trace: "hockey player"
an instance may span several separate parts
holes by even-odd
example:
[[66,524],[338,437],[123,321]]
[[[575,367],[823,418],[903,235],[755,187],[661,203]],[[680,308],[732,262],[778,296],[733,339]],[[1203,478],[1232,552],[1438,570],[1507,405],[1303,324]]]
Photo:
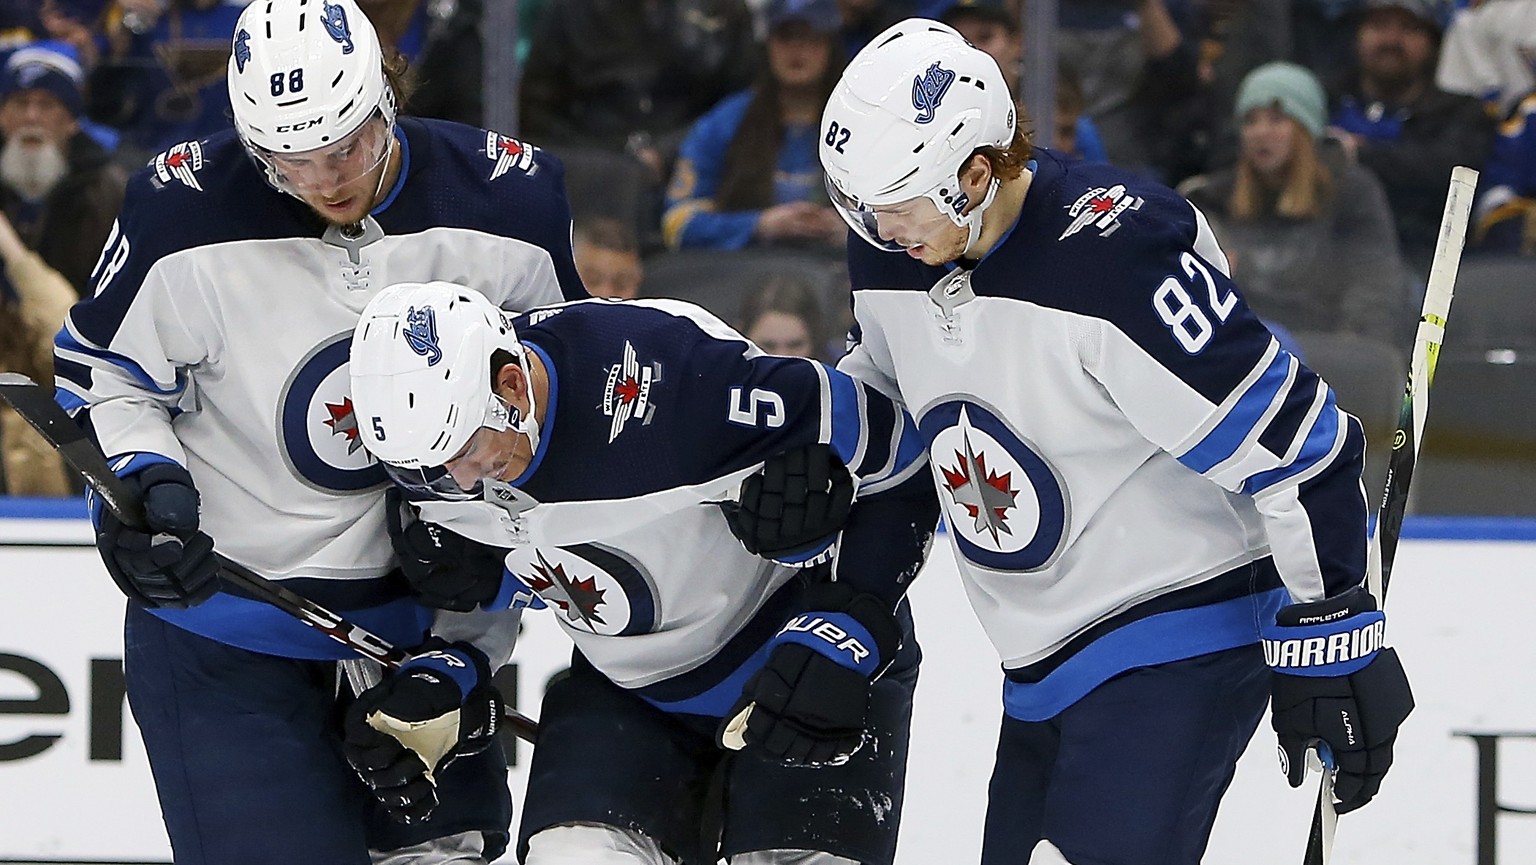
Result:
[[904,401],[921,428],[964,584],[1005,668],[1004,713],[985,822],[984,864],[1039,862],[1051,842],[1073,863],[1198,863],[1221,797],[1270,697],[1285,772],[1294,787],[1303,781],[1306,749],[1316,742],[1336,760],[1338,811],[1357,809],[1373,798],[1391,762],[1393,740],[1413,701],[1395,652],[1382,646],[1384,618],[1361,585],[1365,569],[1366,510],[1360,477],[1363,447],[1360,423],[1337,408],[1330,388],[1279,345],[1245,306],[1203,215],[1171,191],[1110,167],[1076,162],[1030,145],[996,64],[943,24],[914,18],[886,30],[852,61],[824,111],[820,148],[830,191],[858,238],[849,245],[857,344],[839,368]]
[[[438,282],[388,288],[365,309],[352,345],[352,390],[364,442],[419,507],[421,519],[401,533],[406,576],[423,596],[448,609],[549,607],[576,646],[570,676],[551,686],[544,701],[518,839],[526,865],[717,862],[715,840],[702,829],[711,776],[724,780],[721,854],[735,864],[888,865],[893,859],[918,651],[902,596],[923,561],[938,515],[915,426],[888,398],[813,360],[769,356],[699,307],[678,301],[578,302],[536,310],[513,321],[472,291]],[[837,550],[769,550],[801,568],[751,555],[734,539],[721,507],[768,455],[793,451],[792,475],[813,475],[813,504],[848,516]],[[425,707],[410,719],[375,714],[365,696],[347,716],[348,755],[386,800],[409,810],[438,756],[430,735],[410,735],[411,754],[374,731],[436,722]],[[454,562],[504,553],[507,572],[466,581]],[[458,696],[445,685],[437,704],[451,711]],[[802,504],[796,500],[769,516],[771,523]],[[727,763],[717,743],[743,751]],[[771,491],[785,478],[754,480]]]
[[[143,494],[151,534],[128,529],[107,513],[99,513],[98,542],[107,569],[128,597],[125,656],[128,698],[145,743],[175,858],[180,865],[362,865],[374,861],[478,862],[495,858],[508,841],[510,803],[499,749],[457,762],[438,781],[469,793],[427,821],[405,826],[389,819],[341,756],[336,719],[337,659],[351,657],[347,649],[270,607],[232,592],[217,594],[210,548],[331,608],[404,648],[422,643],[435,614],[409,597],[386,538],[383,473],[362,449],[345,372],[352,329],[364,304],[390,281],[452,277],[511,309],[584,296],[573,266],[560,165],[533,148],[500,135],[449,123],[397,118],[401,70],[382,54],[374,28],[353,0],[269,0],[245,8],[236,29],[227,73],[236,129],[173,147],[136,174],[91,282],[93,296],[75,307],[57,341],[58,399],[89,427],[118,472]],[[435,631],[477,674],[465,718],[496,711],[482,680],[509,650],[514,621],[491,627],[442,615]],[[454,749],[463,755],[487,744],[486,725],[466,721]],[[406,669],[404,680],[431,675],[425,660]]]

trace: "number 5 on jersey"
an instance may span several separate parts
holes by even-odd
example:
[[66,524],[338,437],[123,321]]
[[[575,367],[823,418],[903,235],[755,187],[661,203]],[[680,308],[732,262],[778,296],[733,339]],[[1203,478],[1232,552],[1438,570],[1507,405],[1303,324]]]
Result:
[[748,393],[744,393],[743,387],[732,387],[729,391],[727,420],[733,424],[749,427],[779,428],[784,425],[786,418],[785,404],[781,396],[771,391],[755,387]]
[[[1215,331],[1210,319],[1195,301],[1178,277],[1171,275],[1163,280],[1152,295],[1152,304],[1160,318],[1188,354],[1199,354],[1205,347]],[[1180,255],[1180,263],[1191,287],[1204,294],[1208,306],[1218,323],[1225,322],[1237,304],[1237,295],[1228,289],[1224,295],[1219,294],[1218,287],[1208,268],[1188,251]],[[1197,275],[1202,285],[1195,285]]]

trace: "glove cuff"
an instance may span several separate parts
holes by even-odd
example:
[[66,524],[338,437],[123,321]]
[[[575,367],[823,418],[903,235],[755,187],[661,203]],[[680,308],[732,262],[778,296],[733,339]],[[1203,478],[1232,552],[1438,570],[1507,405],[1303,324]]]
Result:
[[859,592],[846,582],[821,582],[811,586],[804,595],[805,612],[790,618],[771,641],[774,645],[789,643],[803,645],[837,663],[873,679],[889,664],[902,643],[902,628],[885,602],[874,595]]
[[397,675],[407,675],[420,672],[434,673],[440,678],[452,682],[458,689],[461,702],[467,699],[476,688],[490,681],[489,661],[483,652],[467,642],[447,643],[439,638],[430,638],[408,661],[401,665]]
[[1278,673],[1297,676],[1334,677],[1353,674],[1370,664],[1384,644],[1385,615],[1376,608],[1375,600],[1361,588],[1355,588],[1343,594],[1321,601],[1287,606],[1277,613],[1275,623],[1262,629],[1261,636],[1266,662]]

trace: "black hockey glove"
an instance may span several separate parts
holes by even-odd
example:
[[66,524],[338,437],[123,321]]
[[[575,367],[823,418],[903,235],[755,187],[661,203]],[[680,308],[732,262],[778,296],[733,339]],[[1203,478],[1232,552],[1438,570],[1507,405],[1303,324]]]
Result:
[[219,589],[212,538],[199,530],[199,495],[187,470],[173,463],[154,463],[123,479],[136,490],[143,504],[148,531],[125,527],[105,505],[99,507],[95,539],[108,573],[127,597],[147,607],[183,609],[204,602]]
[[501,589],[506,550],[477,542],[438,525],[415,519],[409,526],[403,525],[403,508],[397,493],[390,491],[385,498],[388,532],[403,574],[422,603],[449,611],[468,612],[493,600]]
[[1334,790],[1338,814],[1364,806],[1375,796],[1392,761],[1392,751],[1398,728],[1415,706],[1409,684],[1394,649],[1383,647],[1385,620],[1371,595],[1360,587],[1331,599],[1281,608],[1275,625],[1263,634],[1266,659],[1274,670],[1272,689],[1272,725],[1278,736],[1282,768],[1293,788],[1302,785],[1306,773],[1305,754],[1311,744],[1322,742],[1337,769]]
[[771,642],[767,663],[748,680],[739,699],[726,716],[717,732],[717,743],[732,750],[750,749],[792,765],[838,764],[847,760],[863,743],[871,682],[894,657],[902,642],[902,629],[885,602],[842,583],[821,583],[807,592],[808,611],[789,620]]
[[816,561],[830,546],[847,521],[855,489],[850,472],[829,446],[817,444],[795,448],[769,458],[761,471],[743,480],[740,502],[722,505],[733,533],[750,553],[794,566]]
[[491,683],[491,672],[485,655],[468,643],[448,643],[433,637],[420,651],[385,680],[363,692],[346,710],[343,722],[343,753],[350,764],[395,819],[408,824],[426,819],[437,805],[436,775],[458,757],[479,753],[492,742],[502,710],[500,696]]

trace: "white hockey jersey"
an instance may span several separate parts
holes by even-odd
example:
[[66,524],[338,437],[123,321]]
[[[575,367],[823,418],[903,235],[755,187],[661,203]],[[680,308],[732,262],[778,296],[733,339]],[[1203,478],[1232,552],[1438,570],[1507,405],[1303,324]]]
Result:
[[836,578],[896,605],[921,566],[937,519],[918,429],[889,399],[819,362],[766,355],[697,305],[668,300],[588,301],[534,311],[514,321],[519,338],[550,372],[547,411],[532,464],[509,484],[489,484],[482,502],[417,501],[424,519],[485,543],[510,549],[501,595],[490,607],[548,606],[581,653],[611,680],[668,711],[720,716],[739,698],[744,681],[766,660],[766,645],[791,617],[804,612],[802,571],[749,555],[732,534],[717,502],[734,498],[743,478],[786,448],[827,443],[850,469],[859,490],[833,566]]
[[[171,460],[188,468],[201,494],[201,524],[222,554],[270,578],[297,581],[292,587],[389,639],[414,646],[430,614],[406,598],[401,581],[383,578],[394,567],[383,516],[384,473],[361,446],[348,392],[350,336],[361,310],[380,288],[402,281],[448,280],[475,288],[510,310],[585,296],[570,255],[570,218],[558,162],[526,144],[459,124],[402,119],[397,132],[403,160],[399,182],[354,240],[326,227],[302,202],[269,188],[232,131],[161,153],[129,182],[124,208],[92,277],[93,296],[75,307],[56,341],[58,399],[70,412],[82,414],[120,474],[146,461]],[[223,593],[193,610],[156,612],[179,626],[234,645],[278,655],[319,658],[347,656],[347,649],[260,603]]]
[[1278,344],[1242,301],[1203,215],[1169,190],[1107,166],[1070,162],[1041,149],[1021,215],[1005,239],[971,270],[935,268],[855,242],[849,251],[859,343],[839,368],[900,398],[919,424],[967,593],[1008,673],[1004,708],[1014,717],[1031,721],[1053,716],[1117,672],[1258,642],[1258,627],[1287,599],[1315,600],[1359,582],[1364,572],[1365,508],[1360,478],[1364,444],[1359,424],[1337,408],[1329,388]]

